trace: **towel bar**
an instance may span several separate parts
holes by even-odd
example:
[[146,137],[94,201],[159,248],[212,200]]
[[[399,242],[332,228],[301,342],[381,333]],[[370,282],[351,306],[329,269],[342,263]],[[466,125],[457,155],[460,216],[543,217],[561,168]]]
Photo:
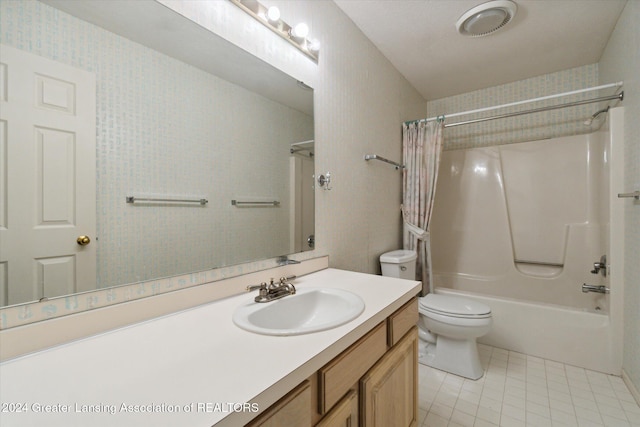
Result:
[[231,204],[234,206],[248,205],[248,206],[252,205],[271,206],[279,206],[280,202],[276,200],[272,201],[247,201],[231,200]]
[[620,198],[633,198],[637,200],[640,200],[640,191],[633,191],[635,192],[625,193],[618,193],[617,197]]
[[208,200],[203,198],[199,199],[178,199],[156,198],[144,198],[132,196],[126,196],[126,203],[145,202],[154,202],[177,203],[199,203],[200,205],[204,205],[208,203]]
[[525,264],[526,264],[557,267],[563,267],[564,265],[565,264],[559,263],[552,263],[539,261],[535,261],[519,260],[517,259],[513,261],[516,263]]

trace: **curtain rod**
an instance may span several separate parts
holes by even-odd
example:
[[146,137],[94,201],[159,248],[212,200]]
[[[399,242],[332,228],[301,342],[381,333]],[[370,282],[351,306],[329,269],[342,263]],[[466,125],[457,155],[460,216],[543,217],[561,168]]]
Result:
[[519,112],[507,113],[500,115],[493,116],[482,118],[459,122],[444,125],[445,128],[493,120],[540,112],[564,108],[581,105],[605,101],[617,99],[621,101],[624,99],[624,90],[618,94],[586,100],[573,102],[551,106],[543,107]]
[[621,81],[615,83],[582,89],[551,95],[535,98],[499,105],[461,112],[438,116],[424,119],[403,122],[406,124],[424,122],[435,121],[440,119],[456,117],[466,115],[488,111],[509,107],[530,103],[567,96],[573,95],[581,93],[604,89],[615,87],[616,88],[623,87],[623,82]]

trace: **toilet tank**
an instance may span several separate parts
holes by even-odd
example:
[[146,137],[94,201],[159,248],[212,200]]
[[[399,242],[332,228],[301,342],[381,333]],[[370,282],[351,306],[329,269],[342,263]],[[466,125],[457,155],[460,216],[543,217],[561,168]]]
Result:
[[394,251],[385,253],[380,256],[380,260],[383,276],[393,277],[411,280],[416,280],[415,275],[415,270],[417,255],[415,251],[407,250],[396,250]]

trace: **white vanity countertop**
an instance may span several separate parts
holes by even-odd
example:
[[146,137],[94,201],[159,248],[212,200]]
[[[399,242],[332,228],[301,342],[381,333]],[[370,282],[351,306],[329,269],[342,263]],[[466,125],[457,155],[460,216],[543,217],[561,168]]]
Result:
[[417,282],[333,269],[327,269],[294,280],[296,288],[315,287],[341,288],[359,294],[365,302],[365,311],[351,322],[330,330],[298,336],[281,337],[260,335],[242,330],[232,323],[232,314],[235,308],[253,299],[257,292],[236,296],[8,361],[0,364],[0,424],[10,426],[181,426],[241,425],[255,416],[256,405],[262,411],[337,355],[419,292],[421,285]]

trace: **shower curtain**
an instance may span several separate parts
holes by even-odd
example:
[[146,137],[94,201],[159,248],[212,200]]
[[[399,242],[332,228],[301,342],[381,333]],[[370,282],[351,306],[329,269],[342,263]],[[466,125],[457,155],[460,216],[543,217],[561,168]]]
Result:
[[443,140],[444,120],[436,121],[403,123],[403,159],[405,167],[403,171],[403,193],[402,214],[404,223],[403,242],[403,248],[416,251],[418,256],[416,266],[416,273],[417,279],[422,281],[421,297],[430,292],[432,284],[432,270],[431,265],[429,227],[435,195],[437,178]]

